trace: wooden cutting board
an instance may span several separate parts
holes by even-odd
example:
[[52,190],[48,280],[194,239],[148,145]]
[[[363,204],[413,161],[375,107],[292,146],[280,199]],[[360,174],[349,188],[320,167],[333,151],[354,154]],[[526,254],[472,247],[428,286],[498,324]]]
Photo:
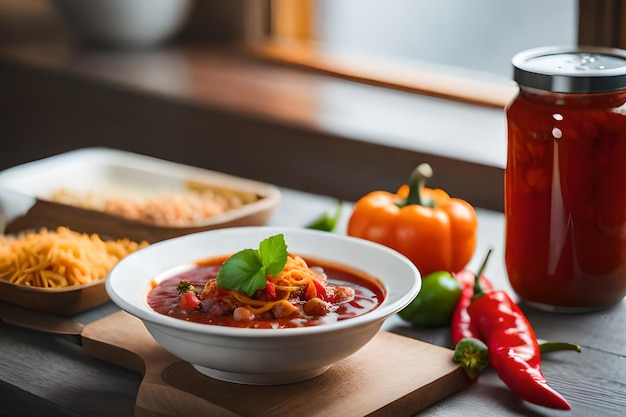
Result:
[[453,362],[451,350],[381,330],[366,346],[350,357],[334,365],[322,375],[304,382],[277,386],[255,386],[236,384],[214,380],[197,371],[188,363],[179,359],[162,348],[152,337],[139,319],[121,311],[85,326],[82,334],[84,350],[90,355],[130,369],[144,375],[137,397],[135,412],[136,417],[153,416],[188,416],[192,415],[273,417],[288,416],[388,416],[392,417],[411,416],[470,384],[459,366]]

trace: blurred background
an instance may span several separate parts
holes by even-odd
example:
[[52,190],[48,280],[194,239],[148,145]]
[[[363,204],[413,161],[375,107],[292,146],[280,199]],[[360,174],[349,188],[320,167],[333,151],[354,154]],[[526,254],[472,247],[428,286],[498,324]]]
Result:
[[[479,206],[501,210],[505,150],[504,107],[517,91],[511,79],[510,60],[515,53],[532,47],[581,43],[612,47],[625,44],[622,26],[626,0],[531,0],[522,2],[511,0],[390,0],[383,2],[367,0],[92,0],[3,0],[0,4],[0,141],[11,145],[0,153],[0,169],[82,147],[108,146],[274,183],[283,186],[352,200],[372,189],[395,189],[419,162],[429,162],[438,173],[431,186],[441,186]],[[275,160],[277,154],[290,163],[260,170],[258,160]]]
[[365,54],[384,59],[412,59],[488,72],[510,79],[511,75],[510,59],[515,53],[531,48],[549,45],[575,45],[577,41],[578,4],[577,0],[527,0],[523,1],[507,0],[474,0],[470,2],[462,0],[388,0],[383,2],[374,0],[322,0],[316,2],[316,28],[320,42],[328,51],[339,54]]

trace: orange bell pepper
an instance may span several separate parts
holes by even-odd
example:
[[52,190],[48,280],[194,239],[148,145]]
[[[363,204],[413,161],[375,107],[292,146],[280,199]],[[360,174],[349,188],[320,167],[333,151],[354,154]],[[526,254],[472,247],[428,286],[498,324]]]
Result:
[[465,267],[474,254],[477,236],[477,216],[472,206],[462,199],[452,198],[443,190],[424,187],[427,178],[432,177],[432,168],[427,164],[421,164],[412,174],[408,184],[402,185],[396,194],[384,191],[374,191],[361,198],[355,205],[347,226],[347,234],[379,243],[396,250],[411,260],[424,276],[437,271],[457,272]]

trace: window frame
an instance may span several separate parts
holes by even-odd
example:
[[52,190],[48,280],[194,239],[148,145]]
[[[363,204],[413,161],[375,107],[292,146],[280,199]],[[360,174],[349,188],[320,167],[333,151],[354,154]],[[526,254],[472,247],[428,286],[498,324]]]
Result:
[[[369,84],[492,107],[504,108],[517,92],[514,83],[493,82],[462,75],[446,67],[412,62],[405,67],[394,66],[372,60],[360,61],[322,53],[316,44],[314,30],[314,0],[247,0],[246,8],[249,22],[258,22],[250,27],[244,41],[247,52],[257,57],[324,73]],[[626,0],[578,0],[578,20],[577,43],[581,45],[593,45],[626,49],[626,14]]]

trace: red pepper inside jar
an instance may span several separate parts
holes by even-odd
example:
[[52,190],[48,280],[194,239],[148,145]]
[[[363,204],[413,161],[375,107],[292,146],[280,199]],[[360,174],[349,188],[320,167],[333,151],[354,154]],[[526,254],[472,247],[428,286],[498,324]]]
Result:
[[514,78],[519,86],[519,94],[507,107],[508,156],[505,177],[506,266],[511,285],[522,299],[540,308],[559,311],[585,311],[610,307],[624,298],[626,289],[626,51],[606,48],[567,48],[553,47],[534,49],[520,53],[513,58]]

